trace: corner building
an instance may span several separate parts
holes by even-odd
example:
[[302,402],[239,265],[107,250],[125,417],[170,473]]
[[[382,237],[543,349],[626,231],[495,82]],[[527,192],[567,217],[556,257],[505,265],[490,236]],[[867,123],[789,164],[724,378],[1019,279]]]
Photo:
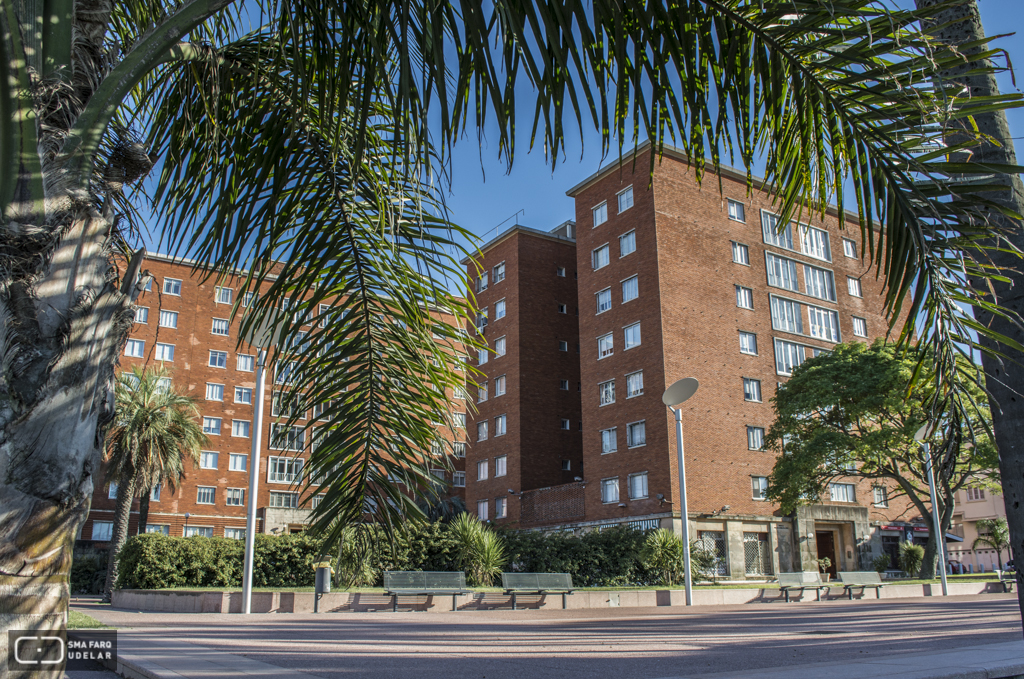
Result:
[[[582,426],[582,481],[523,494],[521,504],[533,510],[518,522],[521,527],[593,530],[624,522],[636,528],[681,528],[674,417],[661,401],[663,390],[682,377],[697,377],[701,389],[683,407],[690,535],[716,556],[719,574],[737,579],[817,568],[811,560],[828,555],[832,571],[869,569],[872,557],[882,552],[882,537],[905,524],[907,503],[888,500],[895,490],[877,482],[849,478],[833,484],[822,504],[799,508],[794,516],[785,516],[763,498],[775,455],[761,445],[774,416],[769,400],[798,364],[842,341],[870,341],[888,331],[881,303],[882,287],[860,256],[857,219],[830,209],[824,217],[807,213],[780,233],[770,194],[762,186],[748,195],[744,174],[723,168],[721,193],[713,175],[699,188],[683,153],[668,148],[648,177],[650,146],[644,146],[636,157],[602,170],[567,192],[576,202],[575,239],[579,328],[580,409]],[[538,399],[551,379],[523,380],[517,397],[522,404]],[[520,422],[550,438],[547,423],[557,415],[545,406]],[[537,449],[510,445],[508,466],[517,451],[522,469],[533,465]],[[466,498],[491,497],[499,491],[469,479]],[[555,303],[547,271],[541,266],[538,295],[548,303]],[[487,266],[500,245],[498,238],[483,248]],[[517,322],[547,324],[544,313]],[[537,350],[520,344],[520,356]],[[518,275],[527,276],[532,269],[520,265]],[[532,336],[520,331],[520,343]]]

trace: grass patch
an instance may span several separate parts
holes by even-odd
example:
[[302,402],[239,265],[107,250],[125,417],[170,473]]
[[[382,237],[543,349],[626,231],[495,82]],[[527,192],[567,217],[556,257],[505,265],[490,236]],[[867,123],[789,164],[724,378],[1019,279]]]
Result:
[[71,608],[68,613],[67,629],[74,629],[108,628],[109,626],[104,624],[98,620],[86,614]]

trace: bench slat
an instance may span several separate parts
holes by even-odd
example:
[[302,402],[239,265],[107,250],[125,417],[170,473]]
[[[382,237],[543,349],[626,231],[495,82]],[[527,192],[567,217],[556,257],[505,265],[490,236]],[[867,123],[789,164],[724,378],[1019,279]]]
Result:
[[840,581],[847,586],[863,587],[864,586],[884,586],[879,574],[875,571],[868,571],[866,572],[839,572]]
[[384,586],[386,590],[435,591],[454,591],[466,589],[465,574],[461,572],[403,571],[385,571],[384,576]]

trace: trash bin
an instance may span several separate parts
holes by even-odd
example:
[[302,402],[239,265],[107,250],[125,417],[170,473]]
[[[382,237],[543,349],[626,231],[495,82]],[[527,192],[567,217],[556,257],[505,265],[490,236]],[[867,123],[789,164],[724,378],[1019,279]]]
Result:
[[328,567],[317,567],[315,574],[315,588],[314,613],[319,613],[319,602],[323,594],[330,592],[332,568]]

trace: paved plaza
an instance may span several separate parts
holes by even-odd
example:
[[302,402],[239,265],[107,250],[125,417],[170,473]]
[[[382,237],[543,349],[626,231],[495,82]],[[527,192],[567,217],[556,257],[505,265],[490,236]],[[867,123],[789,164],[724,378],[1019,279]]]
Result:
[[119,629],[120,654],[145,669],[137,676],[206,678],[248,676],[416,679],[570,679],[576,677],[658,678],[667,677],[821,677],[841,670],[843,677],[1004,677],[1006,668],[1017,667],[1013,674],[1024,674],[1024,650],[1019,609],[1014,595],[988,594],[964,597],[817,602],[693,608],[689,611],[678,607],[559,610],[303,614],[182,614],[130,612],[92,603],[73,603],[75,607]]

